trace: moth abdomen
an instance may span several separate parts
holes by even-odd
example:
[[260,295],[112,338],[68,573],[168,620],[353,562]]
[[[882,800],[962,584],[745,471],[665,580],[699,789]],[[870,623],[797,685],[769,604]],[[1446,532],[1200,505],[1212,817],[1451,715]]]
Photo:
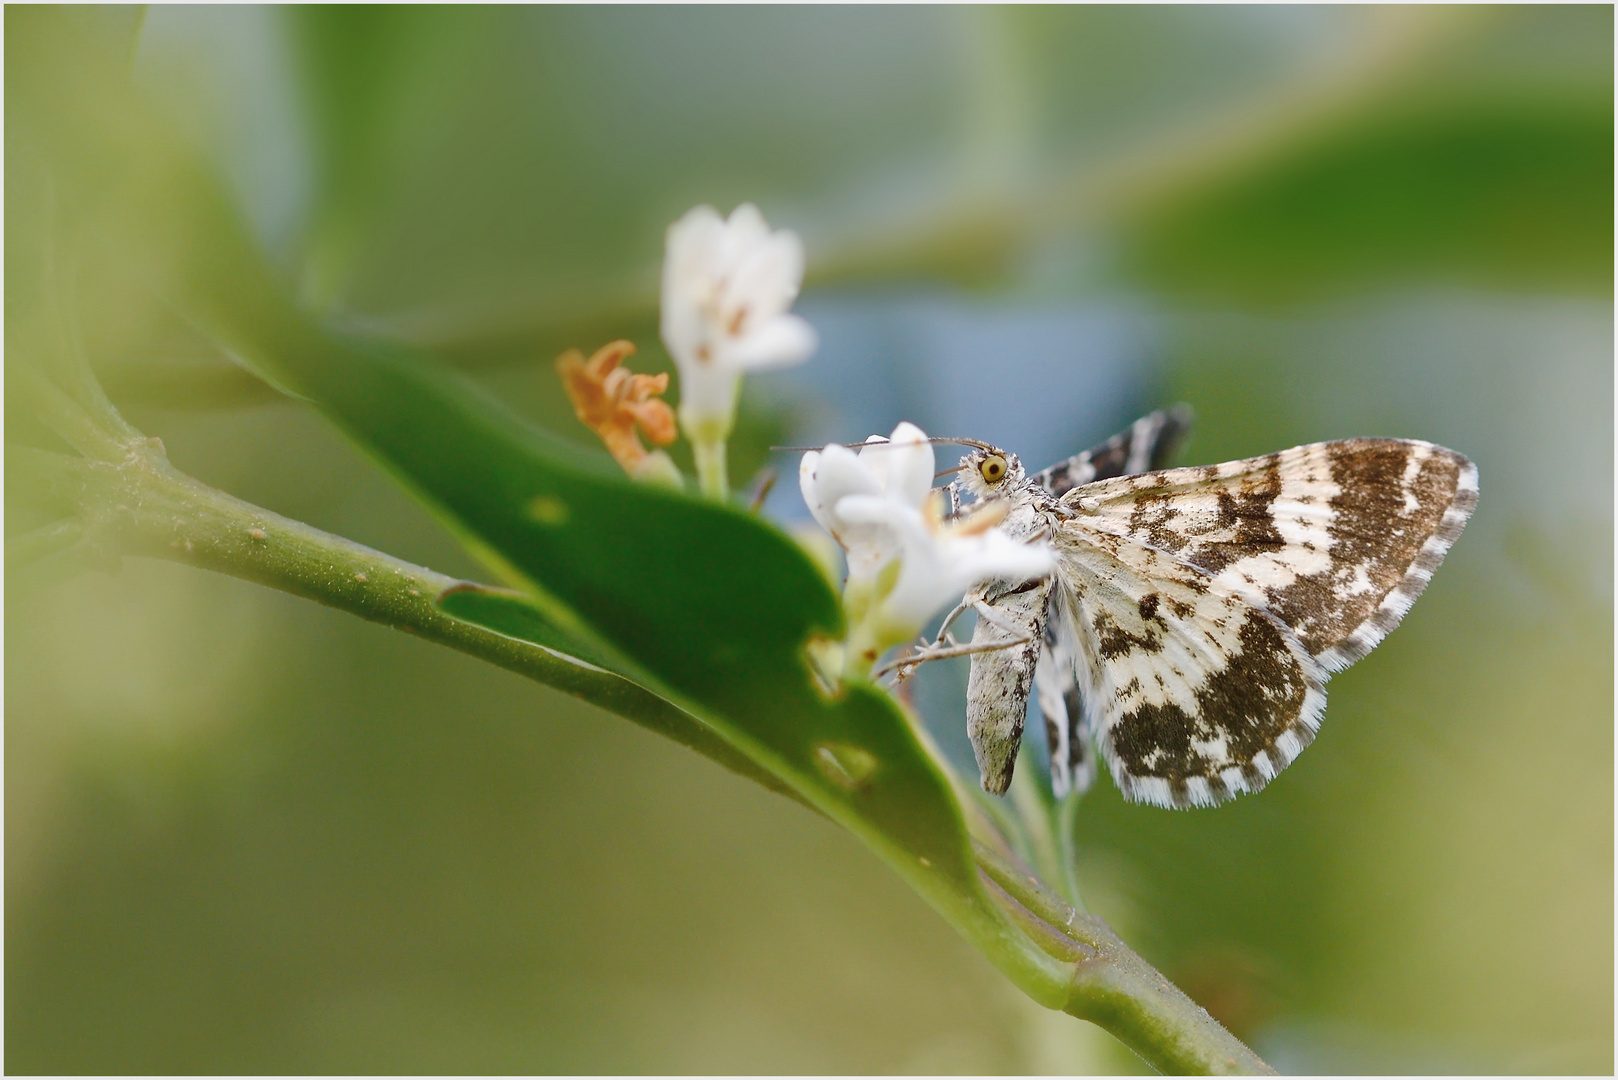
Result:
[[985,792],[1004,795],[1012,778],[1024,728],[1027,704],[1037,662],[1044,644],[1044,632],[1053,579],[1046,578],[994,598],[992,608],[980,598],[973,606],[979,616],[972,640],[975,646],[1008,641],[1007,646],[978,653],[973,656],[967,690],[967,728]]

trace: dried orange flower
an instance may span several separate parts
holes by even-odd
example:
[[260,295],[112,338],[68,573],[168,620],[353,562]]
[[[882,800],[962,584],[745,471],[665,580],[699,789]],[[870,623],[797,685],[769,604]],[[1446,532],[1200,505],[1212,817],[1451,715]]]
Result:
[[658,397],[668,389],[669,374],[636,374],[618,365],[637,351],[633,343],[619,339],[600,348],[586,361],[579,350],[570,350],[558,358],[556,368],[580,421],[597,433],[612,455],[632,477],[641,478],[673,469],[666,456],[659,451],[648,452],[635,432],[636,425],[655,447],[673,443],[677,433],[674,411]]

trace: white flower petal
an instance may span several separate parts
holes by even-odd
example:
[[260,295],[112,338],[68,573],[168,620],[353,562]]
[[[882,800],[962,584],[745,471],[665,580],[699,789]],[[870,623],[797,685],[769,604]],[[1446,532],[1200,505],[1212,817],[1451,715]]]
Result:
[[803,454],[800,460],[799,480],[801,493],[805,503],[818,524],[828,532],[832,531],[828,509],[821,496],[819,488],[818,468],[822,455],[820,451],[808,451]]
[[856,455],[840,445],[832,445],[819,452],[811,451],[805,454],[800,466],[800,487],[811,513],[827,531],[835,534],[841,525],[834,512],[834,507],[840,499],[851,494],[872,494],[880,491],[879,483],[861,465]]
[[826,506],[834,508],[844,497],[855,495],[880,496],[883,490],[879,478],[872,473],[859,456],[844,446],[835,444],[827,446],[821,453],[818,472],[819,496]]
[[669,227],[666,234],[666,264],[681,269],[687,269],[694,265],[703,265],[711,261],[713,253],[717,252],[726,231],[726,222],[711,205],[699,205],[689,211]]
[[746,250],[767,239],[770,234],[768,224],[757,206],[749,202],[745,202],[734,208],[729,218],[725,223],[727,233],[738,250]]
[[692,294],[699,291],[699,287],[718,264],[725,238],[725,222],[711,206],[698,206],[668,228],[665,243],[665,254],[661,295],[664,317],[687,315],[691,307]]
[[780,230],[740,253],[739,260],[731,271],[726,296],[726,309],[722,314],[725,325],[741,334],[786,312],[797,297],[804,270],[804,252],[800,237],[788,230]]
[[885,531],[901,550],[901,569],[892,589],[881,601],[877,615],[899,638],[919,630],[933,614],[971,588],[993,579],[1020,582],[1052,572],[1055,557],[1047,544],[1030,545],[1015,541],[996,528],[974,536],[958,536],[945,529],[931,526],[921,511],[904,505],[891,498],[852,495],[836,503],[836,514],[846,521]]
[[1054,554],[1048,545],[1017,542],[996,528],[976,537],[963,538],[951,541],[947,570],[953,581],[961,586],[954,592],[962,592],[985,581],[996,580],[1018,583],[1046,575],[1054,570]]
[[724,362],[735,368],[755,371],[794,365],[808,358],[818,346],[818,338],[812,327],[798,315],[786,314],[777,317],[746,337],[731,343],[723,352]]
[[935,458],[932,445],[923,431],[910,422],[902,422],[891,433],[888,450],[870,452],[883,455],[886,466],[886,489],[891,496],[910,506],[920,507],[928,497],[932,487],[935,470]]
[[[715,282],[714,268],[719,265],[725,240],[725,222],[711,206],[698,206],[669,227],[666,237],[661,293],[660,330],[665,343],[681,371],[682,384],[686,376],[686,369],[698,364],[697,351],[706,342],[706,321],[703,314],[705,307],[710,306]],[[682,385],[682,398],[686,396]]]
[[834,504],[833,515],[840,527],[834,534],[847,548],[851,582],[858,577],[872,577],[888,562],[906,552],[904,529],[913,518],[919,526],[921,520],[919,512],[895,502],[884,494],[856,494],[843,497]]
[[847,499],[872,499],[883,502],[880,483],[853,452],[839,445],[831,445],[820,453],[815,469],[813,499],[810,505],[811,511],[848,553],[850,579],[872,575],[897,552],[897,543],[882,524],[843,517],[839,509]]
[[909,519],[914,518],[919,526],[921,521],[919,512],[899,504],[881,494],[862,494],[845,495],[833,504],[836,519],[842,523],[881,525],[901,531],[909,524]]

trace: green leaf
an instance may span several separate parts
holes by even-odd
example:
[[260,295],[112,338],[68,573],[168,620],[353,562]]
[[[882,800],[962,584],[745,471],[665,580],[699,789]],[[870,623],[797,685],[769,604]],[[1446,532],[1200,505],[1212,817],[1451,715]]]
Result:
[[329,304],[346,291],[355,261],[379,217],[392,212],[399,179],[451,114],[458,98],[455,71],[465,66],[469,52],[490,36],[490,11],[430,5],[409,6],[319,5],[284,8],[295,50],[316,157],[316,197],[307,241],[305,295],[318,304]]
[[435,599],[439,607],[449,614],[510,636],[555,650],[610,671],[624,666],[622,660],[561,629],[545,617],[541,610],[516,591],[465,582],[447,590]]
[[1146,282],[1179,294],[1260,304],[1301,302],[1392,282],[1434,280],[1497,288],[1564,289],[1609,294],[1612,282],[1613,115],[1610,88],[1601,96],[1561,93],[1513,94],[1422,102],[1385,101],[1355,116],[1285,143],[1217,179],[1204,179],[1163,200],[1133,225],[1127,265]]
[[[1055,1007],[1065,1000],[1068,973],[1014,924],[983,888],[952,781],[932,755],[919,728],[883,690],[862,683],[827,698],[813,682],[805,650],[813,638],[842,634],[841,604],[824,575],[786,534],[742,509],[633,483],[616,470],[539,430],[429,357],[398,346],[338,334],[303,313],[265,262],[216,178],[192,157],[178,138],[105,79],[54,14],[8,16],[8,29],[24,28],[48,58],[23,70],[29,115],[17,129],[44,152],[144,278],[242,363],[316,405],[429,507],[478,555],[524,593],[535,614],[514,620],[510,604],[489,604],[476,612],[498,631],[558,644],[599,659],[693,717],[699,726],[856,834],[1036,999]],[[686,725],[687,744],[724,757]]]
[[[804,648],[814,638],[842,633],[840,606],[823,575],[785,534],[742,510],[642,486],[586,467],[538,433],[420,359],[392,349],[332,341],[322,352],[275,350],[283,376],[316,401],[447,519],[487,561],[526,589],[534,612],[524,624],[510,610],[471,612],[463,596],[448,607],[499,630],[540,641],[582,641],[579,651],[610,663],[683,708],[814,806],[853,830],[974,938],[1015,934],[981,888],[950,780],[931,756],[918,730],[886,692],[862,683],[828,699],[814,685]],[[1018,981],[1037,979],[1048,1000],[1053,989],[1035,963]],[[1032,960],[1044,957],[1032,948],[1019,951]]]
[[[621,662],[624,673],[679,706],[814,807],[856,833],[1037,999],[1059,1005],[1067,982],[1059,964],[1013,924],[982,888],[951,780],[931,754],[917,726],[887,693],[870,684],[854,684],[832,699],[815,688],[805,650],[812,638],[842,633],[840,605],[821,571],[779,529],[737,508],[640,485],[594,467],[433,364],[396,348],[327,337],[291,323],[286,342],[258,337],[250,320],[231,343],[313,400],[437,512],[483,559],[525,590],[535,616],[521,625],[507,606],[489,624],[504,633],[580,642],[584,653]],[[198,295],[197,304],[213,307],[214,325],[228,326],[230,313],[212,297]]]

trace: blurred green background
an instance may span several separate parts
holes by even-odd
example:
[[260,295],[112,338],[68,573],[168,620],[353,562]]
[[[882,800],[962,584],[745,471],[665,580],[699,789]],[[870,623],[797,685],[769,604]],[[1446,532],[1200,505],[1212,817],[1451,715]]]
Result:
[[[1185,399],[1199,416],[1184,462],[1213,461],[1351,434],[1424,437],[1480,463],[1481,507],[1423,601],[1375,654],[1336,678],[1318,743],[1260,796],[1201,813],[1126,806],[1104,778],[1080,812],[1086,900],[1137,948],[1284,1072],[1611,1072],[1613,1065],[1613,16],[1611,8],[163,8],[79,12],[84,34],[127,35],[136,91],[219,170],[290,289],[331,318],[429,346],[535,420],[585,445],[550,370],[555,353],[627,335],[657,370],[655,294],[663,228],[692,204],[750,201],[804,237],[811,265],[801,308],[824,338],[809,365],[750,383],[732,473],[746,478],[776,441],[859,438],[909,417],[934,431],[996,439],[1038,466],[1106,436],[1144,407]],[[823,820],[625,722],[502,671],[291,597],[175,565],[131,560],[115,575],[8,574],[6,597],[6,1070],[26,1072],[1086,1072],[1140,1068],[1108,1035],[1025,999],[854,840]],[[117,267],[80,268],[90,354],[116,402],[186,470],[247,500],[444,571],[487,577],[422,510],[310,412],[256,383]],[[934,677],[919,697],[940,740],[959,753],[959,670]],[[790,483],[769,504],[784,522],[806,517]]]

